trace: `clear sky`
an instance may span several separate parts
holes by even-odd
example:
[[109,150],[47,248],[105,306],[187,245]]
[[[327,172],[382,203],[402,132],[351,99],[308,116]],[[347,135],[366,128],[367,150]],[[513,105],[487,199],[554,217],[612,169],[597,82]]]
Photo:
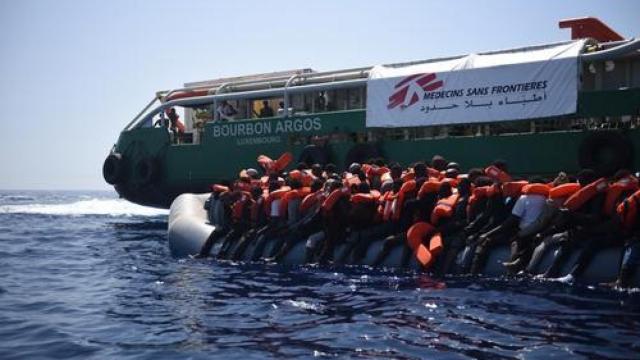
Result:
[[571,31],[558,29],[558,19],[595,15],[626,37],[640,36],[640,1],[388,1],[347,1],[343,0],[297,1],[197,1],[187,0],[155,1],[112,0],[108,1],[68,1],[0,0],[0,103],[3,109],[0,132],[0,189],[108,189],[101,176],[102,163],[121,130],[158,90],[179,87],[184,83],[221,77],[308,67],[319,71],[421,59],[567,40]]

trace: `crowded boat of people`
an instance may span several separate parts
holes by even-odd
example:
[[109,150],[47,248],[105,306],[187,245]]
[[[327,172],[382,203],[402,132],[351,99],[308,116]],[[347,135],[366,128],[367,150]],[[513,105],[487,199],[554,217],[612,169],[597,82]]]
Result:
[[[335,264],[357,264],[362,261],[374,240],[385,239],[372,264],[381,266],[392,251],[401,248],[403,266],[414,260],[422,270],[437,274],[481,274],[491,249],[508,244],[511,258],[502,264],[509,274],[555,279],[570,283],[580,278],[595,256],[606,248],[614,247],[622,249],[616,280],[607,286],[629,287],[640,262],[640,189],[638,175],[629,170],[619,170],[610,177],[602,177],[590,169],[583,169],[576,174],[559,173],[552,178],[537,176],[523,178],[511,175],[506,161],[497,160],[483,168],[471,168],[464,174],[459,164],[436,154],[430,161],[414,163],[407,167],[379,158],[352,164],[340,174],[335,165],[299,163],[287,173],[294,157],[288,152],[274,160],[263,154],[257,158],[258,168],[242,169],[236,179],[211,185],[211,194],[205,205],[209,223],[215,227],[196,257],[212,256],[214,244],[219,250],[214,254],[218,259],[281,261],[294,246],[304,242],[304,263]],[[571,254],[580,251],[565,276],[561,272]],[[345,247],[338,257],[334,251],[338,245]],[[546,256],[552,256],[550,264],[541,260]]]

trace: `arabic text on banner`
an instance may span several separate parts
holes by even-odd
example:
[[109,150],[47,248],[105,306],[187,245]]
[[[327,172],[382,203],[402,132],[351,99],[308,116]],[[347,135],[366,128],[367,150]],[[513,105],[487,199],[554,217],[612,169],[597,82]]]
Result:
[[372,69],[367,86],[367,127],[401,127],[500,121],[548,117],[575,113],[577,105],[578,81],[578,55],[583,45],[582,40],[533,50],[487,55],[469,55],[459,59],[428,63],[398,68],[377,66]]

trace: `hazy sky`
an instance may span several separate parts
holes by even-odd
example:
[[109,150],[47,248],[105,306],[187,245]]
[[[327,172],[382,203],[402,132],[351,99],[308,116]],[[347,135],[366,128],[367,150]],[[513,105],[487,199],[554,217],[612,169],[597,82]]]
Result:
[[121,130],[151,98],[156,90],[180,87],[183,83],[221,77],[308,67],[319,71],[421,59],[551,42],[569,39],[571,31],[558,29],[558,19],[595,15],[626,37],[640,36],[640,1],[368,1],[188,1],[182,0],[160,1],[62,1],[0,0],[0,103],[3,109],[0,131],[0,189],[108,189],[101,176],[102,163]]

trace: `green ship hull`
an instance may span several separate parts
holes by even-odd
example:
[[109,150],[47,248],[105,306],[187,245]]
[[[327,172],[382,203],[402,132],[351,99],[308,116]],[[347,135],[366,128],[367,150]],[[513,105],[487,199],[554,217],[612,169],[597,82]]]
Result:
[[[424,128],[390,129],[371,129],[365,127],[365,110],[356,110],[299,115],[286,118],[275,118],[206,124],[199,134],[199,144],[173,144],[166,128],[143,127],[122,131],[112,152],[120,155],[116,177],[111,182],[121,197],[138,204],[168,209],[174,198],[185,192],[199,193],[208,191],[211,184],[236,177],[241,168],[257,167],[256,159],[261,153],[275,158],[286,151],[293,152],[295,159],[300,159],[308,145],[322,141],[321,150],[330,162],[344,169],[352,159],[378,156],[407,165],[416,161],[424,161],[436,154],[457,162],[465,169],[486,165],[497,158],[508,162],[511,172],[522,177],[534,174],[549,175],[562,171],[575,174],[581,167],[593,165],[608,173],[617,168],[639,169],[640,131],[637,118],[640,113],[640,88],[611,91],[583,91],[579,93],[577,114],[556,119],[541,119],[513,122],[511,128],[504,129],[504,125],[486,124],[464,129],[438,128],[436,132]],[[570,128],[553,125],[572,123]],[[593,126],[595,119],[600,119],[597,126]],[[362,150],[354,152],[354,146]]]

